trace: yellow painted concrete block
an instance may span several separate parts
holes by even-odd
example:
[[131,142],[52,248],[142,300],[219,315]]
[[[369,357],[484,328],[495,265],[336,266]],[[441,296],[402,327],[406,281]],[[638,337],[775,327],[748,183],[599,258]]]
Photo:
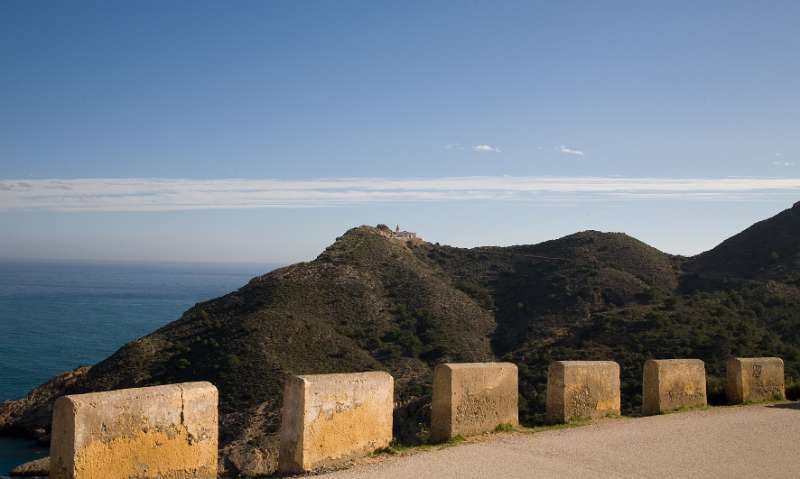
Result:
[[216,387],[206,381],[66,396],[59,398],[54,404],[51,440],[50,479],[150,479],[217,478],[218,422],[218,393]]
[[280,437],[279,468],[280,472],[295,473],[335,465],[389,446],[392,438],[394,379],[386,372],[365,372],[361,373],[309,375],[291,377],[285,382]]

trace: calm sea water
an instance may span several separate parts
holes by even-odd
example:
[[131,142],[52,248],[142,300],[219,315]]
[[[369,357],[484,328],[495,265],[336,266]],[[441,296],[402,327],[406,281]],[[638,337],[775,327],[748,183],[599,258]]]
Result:
[[[22,397],[32,388],[44,382],[54,375],[81,365],[94,363],[108,356],[125,343],[146,334],[179,317],[182,312],[197,302],[216,297],[240,287],[253,277],[273,269],[278,265],[150,264],[146,263],[49,261],[0,261],[0,401]],[[47,448],[17,439],[0,438],[0,477],[12,467],[22,462],[47,455]]]

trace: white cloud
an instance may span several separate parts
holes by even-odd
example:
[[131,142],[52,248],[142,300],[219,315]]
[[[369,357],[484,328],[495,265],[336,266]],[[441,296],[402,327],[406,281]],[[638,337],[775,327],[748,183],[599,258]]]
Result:
[[773,161],[771,164],[774,166],[788,167],[792,167],[796,165],[797,164],[793,161]]
[[472,147],[472,150],[478,152],[485,152],[498,153],[502,151],[498,148],[494,146],[486,144],[480,144]]
[[270,179],[210,179],[206,180],[147,178],[0,180],[0,210],[30,209],[64,211],[168,211],[206,209],[233,209],[299,207],[329,207],[376,203],[466,201],[522,201],[551,202],[599,199],[653,198],[734,200],[784,197],[791,202],[800,190],[800,178],[694,178],[542,177],[484,176],[392,179],[388,178],[349,178],[292,180]]
[[565,145],[561,145],[561,146],[557,148],[560,153],[579,156],[585,156],[585,155],[584,151],[579,150],[566,147]]

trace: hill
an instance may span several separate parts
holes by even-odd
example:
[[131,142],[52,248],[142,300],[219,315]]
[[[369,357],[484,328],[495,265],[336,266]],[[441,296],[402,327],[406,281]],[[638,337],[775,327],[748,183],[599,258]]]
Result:
[[[635,413],[640,403],[642,363],[648,358],[697,357],[707,361],[712,400],[720,400],[724,361],[730,355],[782,355],[790,377],[800,378],[800,290],[795,280],[800,269],[793,260],[800,252],[800,246],[790,238],[800,227],[797,205],[692,259],[668,255],[624,234],[587,231],[535,245],[465,249],[393,238],[385,226],[352,228],[314,260],[275,270],[220,298],[195,305],[176,321],[125,346],[103,362],[57,377],[22,399],[0,405],[0,432],[47,435],[51,402],[61,394],[205,379],[220,387],[222,440],[228,471],[268,473],[274,465],[282,385],[287,375],[382,369],[395,375],[398,400],[395,435],[403,442],[425,441],[432,367],[441,362],[508,360],[519,364],[522,421],[533,424],[543,419],[547,363],[561,359],[614,359],[622,365],[624,412]],[[759,266],[764,254],[753,250],[771,244],[780,259]]]
[[771,279],[794,284],[800,284],[800,201],[792,207],[769,219],[756,223],[742,232],[728,239],[712,250],[699,255],[688,262],[687,269],[703,276],[732,279],[753,279],[766,280]]

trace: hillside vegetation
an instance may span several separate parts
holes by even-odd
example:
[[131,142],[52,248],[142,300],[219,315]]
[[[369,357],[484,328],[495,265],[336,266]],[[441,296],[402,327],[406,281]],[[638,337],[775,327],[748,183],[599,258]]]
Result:
[[268,473],[274,465],[282,386],[287,375],[386,369],[397,379],[396,437],[409,444],[426,439],[432,367],[441,362],[509,360],[519,365],[521,420],[532,425],[543,419],[547,363],[565,359],[611,359],[621,363],[624,413],[637,413],[641,400],[641,366],[649,358],[691,357],[706,360],[712,401],[722,401],[724,362],[729,356],[774,355],[784,357],[789,378],[800,378],[800,206],[759,223],[694,259],[668,255],[624,234],[587,231],[535,245],[463,249],[417,241],[394,240],[384,226],[352,228],[313,261],[289,266],[256,278],[237,291],[191,308],[178,320],[126,346],[101,363],[52,380],[22,400],[6,402],[0,408],[0,432],[46,435],[52,401],[62,394],[206,379],[219,386],[224,451],[228,469],[251,473]]

